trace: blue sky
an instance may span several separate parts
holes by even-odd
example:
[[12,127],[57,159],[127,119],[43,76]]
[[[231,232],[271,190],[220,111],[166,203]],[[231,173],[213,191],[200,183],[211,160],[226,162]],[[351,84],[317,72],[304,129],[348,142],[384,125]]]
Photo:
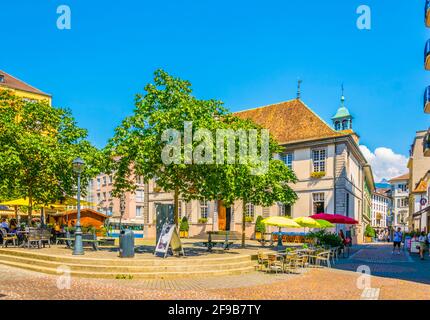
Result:
[[[302,100],[328,122],[339,105],[341,83],[345,85],[346,104],[355,118],[354,127],[361,137],[361,142],[373,152],[378,146],[392,149],[395,154],[407,154],[416,130],[427,129],[429,120],[422,110],[422,98],[424,87],[430,83],[430,74],[423,70],[423,47],[430,33],[424,26],[424,1],[386,0],[341,0],[321,1],[317,0],[215,1],[202,0],[128,1],[72,0],[52,1],[17,0],[4,2],[0,11],[2,48],[0,52],[0,68],[53,95],[54,105],[71,108],[80,126],[88,128],[91,140],[99,147],[103,146],[121,120],[133,111],[134,93],[143,92],[144,85],[150,80],[155,69],[162,68],[171,73],[191,81],[197,97],[221,99],[233,111],[284,101],[295,97],[297,78],[303,79]],[[57,7],[62,4],[69,5],[72,11],[72,30],[60,30],[56,29]],[[372,30],[357,30],[357,7],[362,4],[370,6],[372,13]]]

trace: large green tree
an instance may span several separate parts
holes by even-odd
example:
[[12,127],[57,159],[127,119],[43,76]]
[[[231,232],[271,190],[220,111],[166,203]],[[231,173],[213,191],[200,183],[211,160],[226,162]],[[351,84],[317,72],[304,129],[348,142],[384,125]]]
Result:
[[[289,185],[297,181],[295,174],[280,160],[275,156],[282,152],[283,148],[279,146],[276,140],[267,132],[264,138],[264,128],[247,119],[241,119],[231,115],[227,115],[217,123],[217,129],[231,130],[230,138],[234,137],[230,142],[234,147],[235,153],[230,153],[230,157],[234,157],[234,161],[228,162],[228,137],[221,142],[217,140],[217,149],[223,153],[226,163],[222,164],[207,165],[198,167],[205,176],[207,183],[201,184],[195,187],[200,188],[197,193],[204,195],[206,199],[215,200],[222,200],[225,205],[229,206],[239,199],[242,203],[242,248],[245,244],[246,210],[246,204],[266,206],[271,206],[275,203],[292,204],[298,197]],[[251,139],[254,133],[256,138]],[[252,152],[253,147],[256,152]]]
[[50,106],[47,101],[28,101],[16,96],[11,91],[4,90],[0,92],[0,198],[4,200],[20,197],[29,198],[29,216],[31,216],[34,205],[45,205],[60,200],[66,196],[72,196],[76,194],[76,176],[73,172],[72,161],[79,156],[87,162],[82,177],[82,186],[84,191],[90,177],[98,173],[102,160],[101,153],[86,140],[87,130],[78,127],[69,110]]
[[[195,98],[192,94],[191,84],[187,81],[172,76],[161,70],[157,70],[154,74],[154,82],[145,86],[145,94],[136,96],[134,115],[126,118],[116,130],[115,135],[106,146],[106,157],[112,160],[111,168],[115,176],[115,194],[118,195],[127,190],[134,190],[135,184],[135,176],[142,176],[146,182],[151,179],[156,179],[157,185],[166,191],[174,192],[175,223],[178,224],[178,200],[180,195],[187,200],[204,198],[204,194],[196,192],[203,189],[195,187],[206,183],[205,174],[195,165],[190,165],[189,162],[193,146],[187,143],[185,135],[180,133],[189,130],[191,134],[198,128],[213,130],[218,119],[227,113],[220,102],[213,100],[202,100]],[[177,139],[179,145],[177,149],[171,151],[177,155],[172,162],[166,163],[162,157],[167,140]],[[178,133],[177,137],[171,136],[165,136],[168,131]],[[198,143],[190,141],[194,146]]]
[[[134,114],[123,121],[106,148],[107,158],[112,159],[111,169],[115,174],[115,189],[117,194],[127,190],[135,190],[135,176],[143,176],[146,181],[156,178],[157,184],[165,190],[174,192],[175,222],[178,222],[178,201],[179,195],[186,200],[196,199],[221,200],[227,205],[231,205],[235,200],[243,200],[243,246],[245,242],[245,207],[247,203],[269,206],[275,202],[292,203],[297,197],[288,184],[297,181],[294,174],[282,161],[274,159],[274,154],[282,150],[271,136],[266,140],[262,139],[262,128],[251,121],[237,118],[228,113],[217,100],[198,100],[192,94],[190,83],[172,76],[161,70],[155,71],[154,84],[148,84],[145,88],[146,94],[137,96]],[[253,147],[263,151],[264,141],[267,142],[267,158],[261,159],[261,153],[256,157],[249,156],[248,150]],[[167,163],[162,156],[168,144],[173,144],[169,150],[172,161]],[[230,131],[231,135],[220,138],[216,135],[219,130]],[[206,159],[212,157],[213,162],[195,163],[196,158]],[[241,152],[240,143],[247,139],[245,156]],[[249,132],[256,132],[256,140],[249,143]],[[194,137],[188,145],[186,135],[187,130]],[[225,161],[219,162],[217,158],[219,149]],[[171,132],[166,139],[166,130]],[[233,155],[227,151],[234,150]],[[198,129],[206,129],[203,133]]]

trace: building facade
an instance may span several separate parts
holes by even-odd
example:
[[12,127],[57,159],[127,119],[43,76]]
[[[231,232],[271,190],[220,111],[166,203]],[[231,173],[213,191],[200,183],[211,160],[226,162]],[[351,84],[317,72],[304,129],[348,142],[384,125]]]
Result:
[[38,101],[46,100],[51,105],[52,98],[50,94],[45,93],[40,90],[5,72],[0,69],[0,90],[4,89],[9,90],[15,94],[16,96],[21,97],[25,100],[33,101],[34,100],[40,100]]
[[391,185],[392,208],[393,212],[393,227],[398,228],[399,226],[403,230],[408,230],[409,212],[409,173],[402,175],[394,178],[389,181]]
[[390,189],[376,189],[372,194],[372,202],[371,225],[375,230],[381,230],[385,229],[390,226],[391,208],[391,204]]
[[410,192],[409,201],[409,214],[408,225],[411,230],[422,229],[427,228],[428,224],[428,220],[421,210],[425,210],[426,203],[427,183],[426,178],[428,170],[430,170],[430,158],[425,156],[423,147],[427,131],[417,131],[410,149],[410,157],[408,162],[409,176],[409,188]]

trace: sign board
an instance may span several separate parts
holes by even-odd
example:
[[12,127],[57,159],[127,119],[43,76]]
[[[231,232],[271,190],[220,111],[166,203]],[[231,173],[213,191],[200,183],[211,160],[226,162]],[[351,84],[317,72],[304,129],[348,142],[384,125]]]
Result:
[[422,198],[421,198],[420,202],[421,206],[425,206],[427,203],[428,202],[426,198],[424,197]]
[[170,246],[173,254],[177,256],[181,255],[186,256],[185,255],[177,229],[175,224],[169,224],[164,224],[160,234],[160,236],[155,249],[154,255],[160,254],[164,255],[164,259],[167,255]]
[[158,243],[162,230],[165,224],[174,224],[174,212],[173,208],[174,208],[173,204],[155,203],[156,213],[156,242]]

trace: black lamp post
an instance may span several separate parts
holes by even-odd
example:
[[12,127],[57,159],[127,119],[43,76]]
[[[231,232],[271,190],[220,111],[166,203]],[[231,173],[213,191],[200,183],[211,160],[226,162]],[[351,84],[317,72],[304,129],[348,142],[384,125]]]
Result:
[[75,234],[75,241],[74,246],[73,255],[83,255],[84,253],[82,239],[82,232],[80,220],[81,215],[80,208],[81,189],[80,182],[81,173],[83,172],[84,167],[85,163],[82,159],[78,157],[73,162],[73,169],[77,176],[78,181],[77,182],[77,218]]

